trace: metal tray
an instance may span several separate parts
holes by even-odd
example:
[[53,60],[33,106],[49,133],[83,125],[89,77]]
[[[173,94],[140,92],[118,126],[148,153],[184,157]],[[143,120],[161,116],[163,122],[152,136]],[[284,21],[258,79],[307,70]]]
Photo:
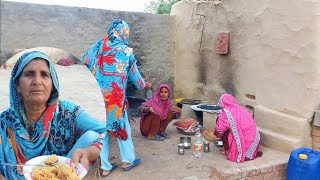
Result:
[[196,133],[196,131],[188,132],[183,130],[179,128],[176,129],[181,133],[185,135],[195,135]]

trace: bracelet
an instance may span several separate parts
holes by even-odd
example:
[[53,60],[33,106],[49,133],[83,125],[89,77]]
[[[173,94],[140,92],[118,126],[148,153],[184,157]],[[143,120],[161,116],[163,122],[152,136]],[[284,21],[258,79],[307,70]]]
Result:
[[101,152],[102,147],[102,144],[98,142],[95,142],[89,146],[94,146],[97,147]]

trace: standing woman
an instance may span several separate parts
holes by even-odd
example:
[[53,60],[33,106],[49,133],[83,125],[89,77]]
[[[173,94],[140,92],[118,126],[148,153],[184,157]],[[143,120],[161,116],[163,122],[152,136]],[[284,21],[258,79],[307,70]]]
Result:
[[171,91],[169,85],[165,84],[161,84],[152,99],[148,101],[141,106],[141,111],[142,113],[140,121],[140,128],[141,134],[149,139],[158,141],[162,141],[166,138],[170,138],[169,134],[165,133],[167,127],[174,117],[179,117],[181,114],[181,108],[172,105],[171,100],[169,99]]
[[106,123],[106,127],[110,135],[106,136],[104,145],[100,154],[101,159],[102,177],[107,176],[118,165],[109,163],[110,140],[110,136],[118,139],[118,141],[122,162],[122,166],[123,170],[129,170],[140,163],[140,159],[135,156],[134,147],[131,135],[131,129],[128,118],[127,108],[126,91],[128,80],[130,79],[137,88],[138,90],[149,89],[151,88],[151,84],[145,82],[140,73],[136,64],[136,60],[133,53],[133,49],[128,47],[130,29],[128,24],[123,20],[115,20],[111,25],[108,30],[105,38],[95,43],[81,59],[84,62],[95,77],[100,87],[104,98],[107,116]]
[[236,100],[232,95],[228,94],[224,94],[220,97],[219,101],[220,107],[221,105],[223,109],[216,122],[215,135],[223,140],[224,149],[220,152],[227,155],[227,159],[231,161],[239,163],[248,160],[252,160],[262,155],[262,151],[259,151],[260,139],[260,135],[256,125],[255,121],[249,112],[243,107],[238,104]]

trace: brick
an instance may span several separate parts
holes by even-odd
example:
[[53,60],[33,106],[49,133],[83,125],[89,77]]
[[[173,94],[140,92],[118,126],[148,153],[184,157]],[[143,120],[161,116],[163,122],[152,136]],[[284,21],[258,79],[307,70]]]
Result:
[[218,54],[227,54],[229,49],[230,33],[228,32],[222,32],[218,33],[217,37],[217,41],[216,52]]
[[320,143],[316,142],[313,142],[313,148],[317,150],[320,150]]
[[313,136],[313,142],[315,142],[320,143],[320,137],[316,136]]
[[217,174],[218,178],[222,180],[233,180],[240,179],[241,177],[241,170],[239,169],[233,169],[235,170],[230,170],[222,171]]
[[274,179],[276,180],[286,180],[288,178],[284,177],[280,177],[278,178]]
[[320,127],[320,110],[315,110],[315,113],[313,123],[314,126]]
[[263,176],[265,180],[273,180],[279,178],[280,174],[280,172],[278,171],[273,171],[273,172],[265,174]]
[[312,133],[313,136],[320,136],[320,127],[313,126]]
[[277,171],[287,169],[287,162],[283,163],[281,163],[273,165],[273,171]]
[[270,164],[264,164],[260,166],[259,165],[260,171],[261,174],[265,174],[273,172],[273,166]]
[[281,178],[285,177],[286,179],[287,175],[287,170],[281,170],[279,171],[280,175]]
[[249,167],[241,168],[242,173],[241,171],[241,176],[244,177],[248,177],[260,175],[260,169],[258,167],[254,166],[247,166]]
[[247,177],[246,180],[264,180],[264,176],[262,175],[257,175],[259,176],[255,176]]

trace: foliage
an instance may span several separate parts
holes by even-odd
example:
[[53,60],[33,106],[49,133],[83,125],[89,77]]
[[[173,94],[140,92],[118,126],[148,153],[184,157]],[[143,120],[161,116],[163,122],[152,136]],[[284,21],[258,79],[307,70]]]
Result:
[[149,13],[164,14],[170,14],[172,5],[182,0],[151,0],[149,4],[147,5],[146,6],[145,12]]

